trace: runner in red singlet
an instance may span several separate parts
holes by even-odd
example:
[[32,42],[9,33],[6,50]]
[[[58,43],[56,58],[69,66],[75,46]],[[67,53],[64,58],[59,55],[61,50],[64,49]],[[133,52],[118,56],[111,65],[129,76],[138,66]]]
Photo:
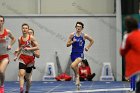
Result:
[[[7,29],[3,27],[4,21],[4,17],[0,15],[0,93],[4,93],[4,85],[5,73],[7,66],[9,62],[9,59],[8,50],[10,50],[12,46],[15,42],[15,38],[10,31],[10,30]],[[10,44],[8,44],[9,38],[11,39]]]
[[[21,48],[21,52],[19,56],[19,73],[20,89],[20,93],[23,93],[24,91],[24,75],[25,77],[26,73],[30,73],[32,72],[32,67],[34,64],[34,51],[38,50],[39,49],[38,44],[34,37],[33,36],[28,34],[29,29],[29,25],[27,24],[23,24],[22,27],[22,34],[24,34],[20,37],[19,37],[18,41],[19,43],[19,47],[17,51],[16,49],[16,52],[20,51]],[[29,93],[30,84],[32,83],[29,82],[26,87],[27,88],[25,93]],[[30,75],[29,78],[31,77],[31,73]],[[28,78],[27,81],[29,80]]]

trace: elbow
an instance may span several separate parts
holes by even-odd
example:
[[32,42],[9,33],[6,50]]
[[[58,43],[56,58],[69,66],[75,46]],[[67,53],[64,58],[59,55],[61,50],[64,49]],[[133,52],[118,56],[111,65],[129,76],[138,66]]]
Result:
[[92,40],[92,45],[94,42],[94,40]]
[[91,45],[94,43],[94,40],[92,40],[90,41]]
[[15,44],[16,40],[14,37],[12,40]]
[[40,55],[36,55],[36,58],[40,58]]
[[39,50],[39,47],[37,45],[36,50]]
[[36,58],[40,58],[40,54],[39,51],[34,51],[34,55]]
[[14,42],[16,42],[16,39],[14,37]]
[[126,52],[124,49],[120,48],[119,53],[120,51],[120,54],[122,57],[125,56]]
[[125,52],[122,50],[120,50],[120,55],[123,56],[125,55]]
[[67,44],[66,47],[69,47],[69,44]]
[[40,54],[41,53],[37,54],[37,58],[40,58]]

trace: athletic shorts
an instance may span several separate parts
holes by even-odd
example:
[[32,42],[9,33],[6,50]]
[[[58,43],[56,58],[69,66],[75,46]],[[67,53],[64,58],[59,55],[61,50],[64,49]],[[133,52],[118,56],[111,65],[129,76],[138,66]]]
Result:
[[3,54],[5,55],[0,55],[0,61],[1,61],[6,58],[10,59],[9,58],[9,55],[7,54]]
[[28,66],[22,63],[19,63],[19,69],[23,69],[26,70],[26,73],[31,73],[33,68],[32,66],[30,67],[26,67]]
[[76,60],[74,59],[80,58],[84,59],[84,53],[74,52],[72,53],[71,54],[71,61],[74,62]]

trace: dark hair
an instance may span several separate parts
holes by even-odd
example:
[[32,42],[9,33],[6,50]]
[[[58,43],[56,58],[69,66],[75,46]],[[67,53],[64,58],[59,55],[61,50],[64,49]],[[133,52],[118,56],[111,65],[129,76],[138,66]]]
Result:
[[82,62],[87,66],[89,66],[87,59],[83,59]]
[[1,19],[2,17],[4,22],[5,20],[4,16],[0,15]]
[[22,26],[23,27],[24,26],[28,26],[29,29],[29,25],[27,23],[23,23]]
[[76,28],[77,24],[79,24],[83,27],[81,28],[84,28],[84,24],[82,22],[78,21],[77,23],[76,21],[76,26],[75,26]]
[[29,31],[30,29],[33,33],[34,36],[34,30],[30,28]]
[[127,32],[129,33],[134,30],[137,29],[138,29],[138,21],[134,18],[130,16],[127,16],[125,19],[125,24]]

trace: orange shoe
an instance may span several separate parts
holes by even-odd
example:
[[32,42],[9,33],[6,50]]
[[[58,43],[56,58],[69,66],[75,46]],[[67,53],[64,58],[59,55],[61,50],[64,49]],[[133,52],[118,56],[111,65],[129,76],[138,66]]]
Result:
[[0,93],[4,93],[4,86],[1,86],[0,89]]
[[2,88],[0,86],[0,93],[2,93]]
[[23,93],[24,91],[24,90],[21,86],[20,91],[20,93]]

